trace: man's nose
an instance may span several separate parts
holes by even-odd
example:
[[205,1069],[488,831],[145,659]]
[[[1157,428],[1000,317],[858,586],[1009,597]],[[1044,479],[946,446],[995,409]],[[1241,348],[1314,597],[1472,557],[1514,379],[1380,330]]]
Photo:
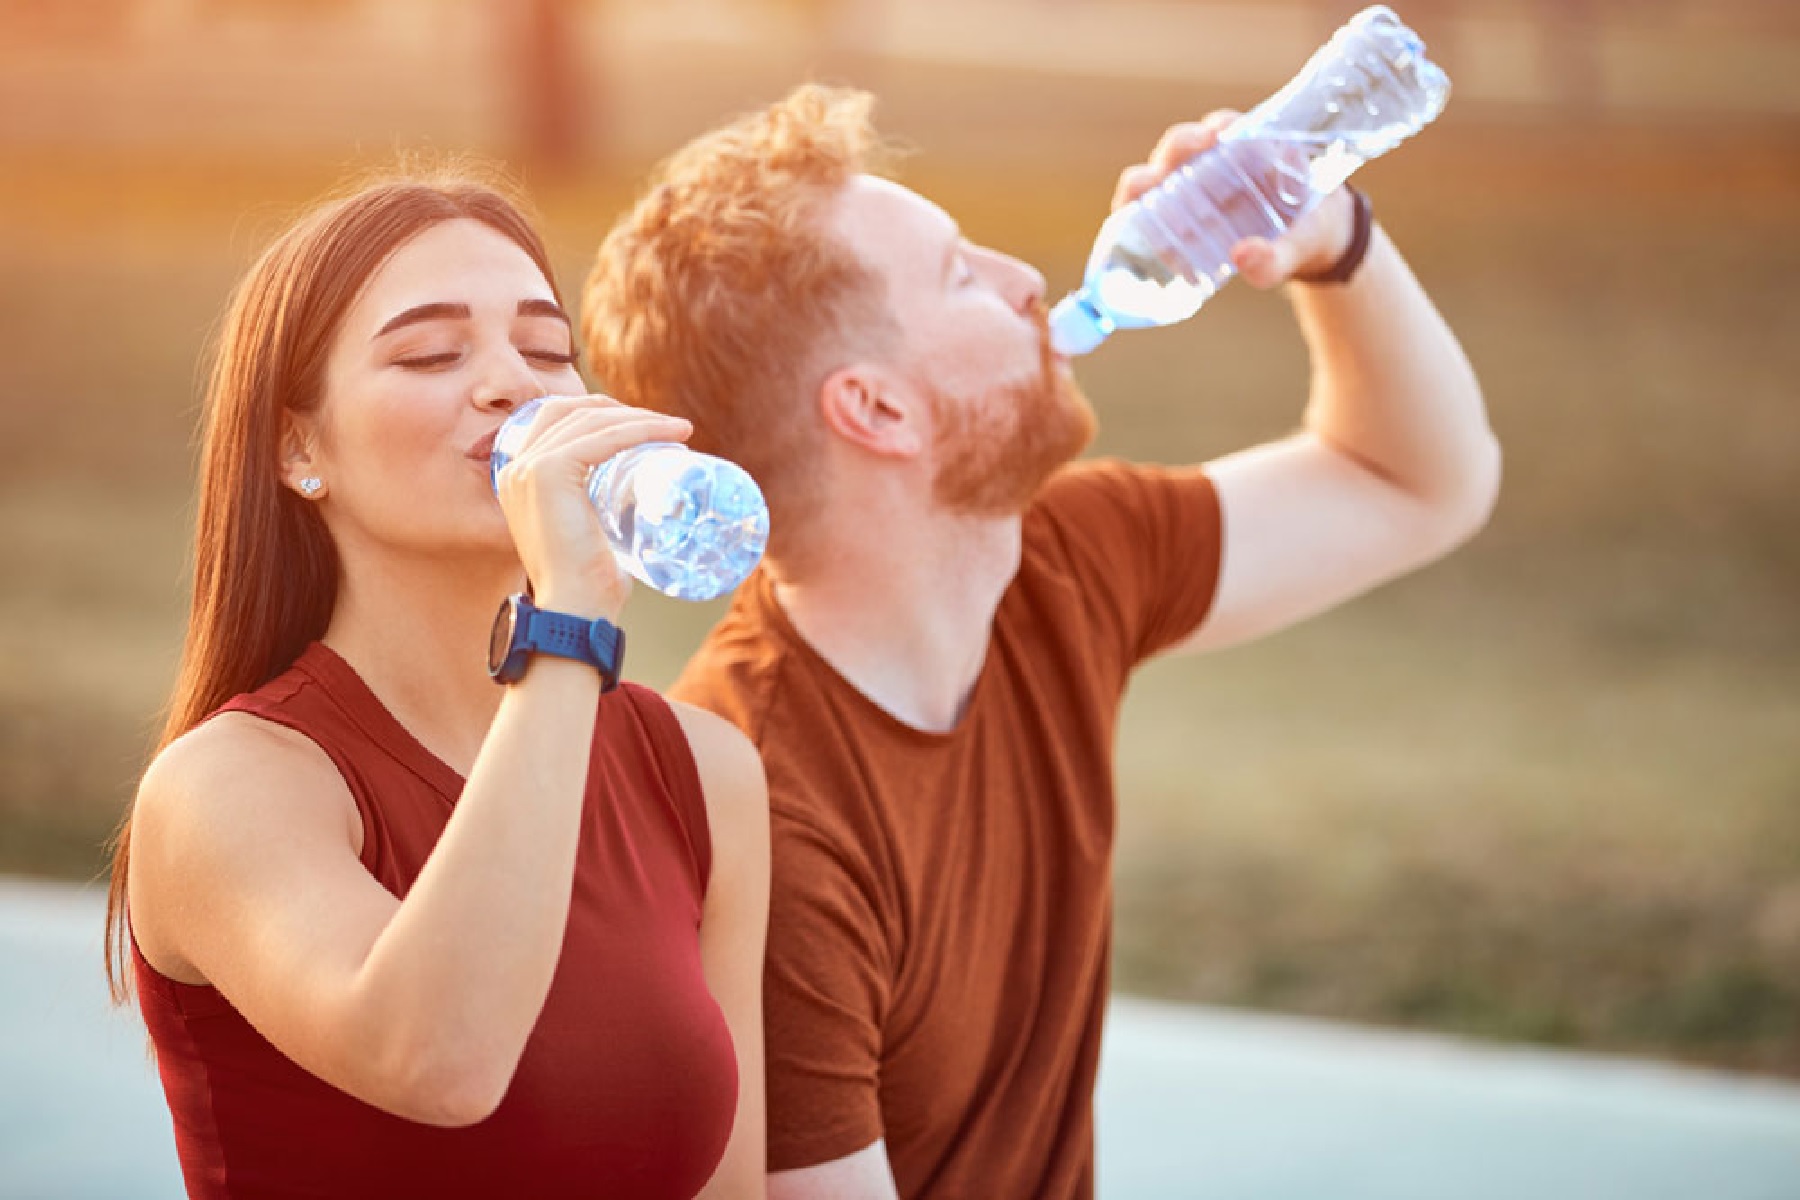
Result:
[[987,250],[987,254],[995,265],[1003,293],[1014,308],[1021,312],[1027,312],[1043,303],[1047,285],[1041,272],[1025,261],[997,251]]

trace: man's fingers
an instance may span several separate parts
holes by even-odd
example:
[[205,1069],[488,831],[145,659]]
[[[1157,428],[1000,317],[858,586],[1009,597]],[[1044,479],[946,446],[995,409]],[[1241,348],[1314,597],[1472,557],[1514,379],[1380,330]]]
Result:
[[1217,141],[1217,130],[1201,121],[1173,126],[1165,132],[1154,148],[1148,160],[1150,165],[1161,173],[1165,174],[1211,147]]
[[1291,252],[1282,242],[1258,238],[1248,238],[1239,242],[1232,250],[1232,262],[1239,275],[1256,288],[1267,289],[1285,282],[1292,269]]
[[1182,164],[1212,148],[1224,130],[1241,115],[1236,110],[1218,110],[1197,121],[1178,124],[1165,131],[1146,162],[1128,167],[1122,172],[1115,188],[1112,205],[1115,209],[1134,200],[1153,187]]
[[1121,172],[1110,207],[1115,209],[1130,202],[1155,185],[1161,177],[1158,171],[1148,164],[1140,163],[1126,168]]
[[1178,124],[1166,131],[1151,154],[1149,164],[1163,174],[1167,174],[1185,162],[1211,148],[1225,129],[1241,115],[1234,110],[1217,110],[1199,121]]

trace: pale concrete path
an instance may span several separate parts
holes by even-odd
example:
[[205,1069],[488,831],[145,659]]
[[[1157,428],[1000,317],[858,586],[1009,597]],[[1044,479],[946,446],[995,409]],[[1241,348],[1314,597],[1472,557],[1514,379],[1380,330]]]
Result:
[[[1099,1095],[1101,1197],[1112,1200],[1800,1200],[1800,1087],[1586,1056],[1480,1048],[1446,1040],[1120,999],[1113,1005]],[[135,1017],[107,1011],[98,970],[102,897],[92,889],[0,879],[0,1198],[142,1200],[181,1195],[166,1113]]]

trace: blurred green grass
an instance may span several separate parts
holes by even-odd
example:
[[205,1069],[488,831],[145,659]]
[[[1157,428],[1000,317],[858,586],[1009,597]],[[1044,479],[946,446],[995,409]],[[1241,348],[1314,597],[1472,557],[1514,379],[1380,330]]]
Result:
[[[1295,631],[1221,655],[1151,664],[1134,684],[1121,734],[1116,969],[1120,986],[1159,995],[1673,1057],[1800,1075],[1800,439],[1800,237],[1791,226],[1800,175],[1791,137],[1682,146],[1639,135],[1609,149],[1572,133],[1546,140],[1503,125],[1430,141],[1368,171],[1379,212],[1470,350],[1508,456],[1506,490],[1490,530],[1455,557]],[[232,280],[292,206],[331,181],[329,171],[95,166],[29,163],[0,209],[0,352],[9,366],[0,420],[0,870],[89,877],[139,767],[180,642],[200,353]],[[1306,387],[1303,348],[1282,301],[1237,286],[1180,331],[1123,337],[1081,367],[1104,423],[1098,451],[1166,461],[1201,459],[1293,428]],[[1056,290],[1073,283],[1112,181],[1081,169],[1024,174],[920,162],[906,176],[952,209],[972,236],[1038,261]],[[621,176],[565,183],[541,195],[565,288],[578,286],[590,248],[628,196]],[[632,607],[634,675],[665,685],[718,611],[641,594]]]

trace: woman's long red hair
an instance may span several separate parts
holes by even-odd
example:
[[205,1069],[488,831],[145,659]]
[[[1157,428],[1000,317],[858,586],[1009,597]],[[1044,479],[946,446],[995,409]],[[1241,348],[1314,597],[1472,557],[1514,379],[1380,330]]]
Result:
[[[338,590],[338,556],[315,507],[285,486],[280,472],[281,448],[290,413],[311,411],[319,404],[327,355],[343,316],[366,282],[396,249],[426,228],[456,218],[479,220],[520,245],[555,287],[545,247],[527,218],[501,185],[458,170],[377,182],[313,209],[272,243],[240,283],[226,309],[204,403],[191,604],[180,665],[157,751],[196,726],[233,696],[255,689],[281,673],[326,629]],[[114,1002],[129,1000],[127,886],[132,818],[129,807],[114,839],[104,952]]]

